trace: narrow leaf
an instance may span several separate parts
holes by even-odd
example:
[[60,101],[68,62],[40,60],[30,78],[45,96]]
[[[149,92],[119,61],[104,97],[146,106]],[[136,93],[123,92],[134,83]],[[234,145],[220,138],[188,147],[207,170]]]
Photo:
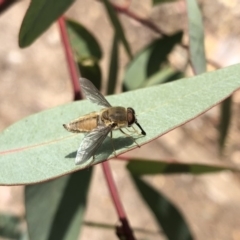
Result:
[[19,35],[19,46],[23,48],[28,46],[38,38],[46,29],[66,11],[71,5],[74,1],[75,0],[63,0],[59,1],[53,0],[32,0],[28,9],[24,17],[21,27]]
[[118,37],[122,42],[127,53],[130,59],[132,59],[132,55],[130,47],[127,40],[125,36],[125,34],[120,22],[116,13],[112,6],[108,0],[104,0],[102,1],[104,4],[106,9],[112,24]]
[[179,0],[152,0],[152,5],[154,5],[154,6],[159,4],[171,2],[177,1]]
[[182,173],[199,174],[212,173],[227,170],[236,171],[240,171],[240,170],[235,167],[212,164],[211,165],[207,164],[193,163],[180,163],[176,162],[156,161],[140,159],[131,159],[129,163],[127,164],[127,168],[132,174],[137,175],[143,175],[145,174],[149,175],[160,174],[173,174]]
[[[94,161],[91,159],[75,167],[74,161],[77,150],[85,134],[73,134],[66,131],[61,125],[90,112],[100,110],[98,106],[86,100],[78,102],[74,102],[35,114],[12,125],[0,134],[0,184],[5,185],[34,183],[44,181],[76,171],[114,156],[111,140],[108,136],[96,153]],[[228,97],[240,87],[240,65],[238,64],[229,67],[190,78],[179,80],[165,84],[107,97],[107,100],[114,106],[118,106],[133,107],[137,115],[138,121],[147,133],[147,136],[133,136],[140,145],[146,144],[162,135],[196,117],[209,109]],[[137,147],[134,142],[119,131],[114,131],[113,136],[113,142],[117,154],[126,152]]]
[[200,74],[205,72],[206,70],[206,60],[205,56],[204,37],[204,29],[202,21],[202,16],[200,11],[196,0],[187,0],[188,23],[190,48],[190,57],[193,68],[195,72],[195,74]]
[[96,58],[97,60],[101,60],[102,54],[101,48],[96,39],[90,31],[89,31],[82,25],[81,24],[67,18],[66,22],[66,26],[68,31],[69,37],[71,44],[72,47],[75,52],[80,59],[91,58]]
[[99,65],[98,61],[97,61],[93,58],[88,58],[82,59],[80,58],[77,63],[79,70],[81,74],[84,78],[91,79],[91,82],[95,85],[97,89],[100,89],[101,87],[102,76],[101,69]]
[[24,235],[23,234],[21,230],[21,224],[23,219],[17,216],[9,214],[0,213],[0,239],[4,238],[9,239],[22,239],[20,238]]
[[134,90],[144,86],[149,78],[158,72],[159,72],[163,63],[166,63],[168,55],[172,50],[175,45],[181,41],[182,37],[182,32],[179,32],[173,35],[161,38],[153,42],[136,55],[127,67],[123,82],[124,86],[124,90]]
[[29,235],[31,240],[40,239],[44,240],[53,239],[72,239],[70,240],[78,239],[79,233],[83,220],[83,216],[86,206],[86,199],[88,191],[92,170],[91,168],[83,171],[74,173],[45,183],[35,185],[27,186],[25,191],[26,213]]
[[[112,223],[113,224],[107,224],[100,222],[84,221],[84,226],[91,227],[96,229],[97,228],[104,230],[104,229],[109,230],[114,230],[112,231],[116,230],[116,224]],[[159,235],[160,232],[154,230],[144,229],[140,227],[131,227],[131,229],[132,229],[134,233],[138,233],[149,234],[151,236],[155,236]]]
[[158,72],[154,74],[148,79],[147,79],[142,87],[148,87],[164,83],[179,79],[180,77],[184,77],[183,73],[180,72],[176,70],[170,66],[168,66]]
[[225,142],[227,137],[228,130],[230,125],[231,117],[231,112],[232,98],[230,95],[230,97],[226,99],[226,100],[222,102],[221,107],[220,119],[219,132],[220,133],[219,140],[220,151],[222,152],[224,147]]
[[191,232],[184,218],[178,209],[162,194],[158,192],[149,185],[140,179],[134,176],[131,176],[138,190],[149,207],[154,215],[158,223],[161,227],[166,235],[167,239],[172,240],[189,240],[193,239]]
[[110,60],[109,69],[108,84],[107,95],[113,94],[116,86],[117,81],[118,67],[118,60],[119,56],[118,51],[118,40],[116,34],[114,34],[113,42],[112,45],[111,56]]

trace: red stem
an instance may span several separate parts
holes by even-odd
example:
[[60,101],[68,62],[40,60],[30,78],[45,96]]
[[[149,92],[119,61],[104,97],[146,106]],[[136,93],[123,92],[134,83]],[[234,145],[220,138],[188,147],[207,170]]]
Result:
[[139,22],[143,25],[149,28],[163,36],[166,36],[155,24],[148,19],[141,17],[135,13],[129,10],[128,7],[129,6],[124,5],[122,6],[115,4],[111,2],[112,5],[115,10],[120,13],[124,14],[133,19]]
[[18,1],[16,0],[0,0],[0,13],[4,12],[4,11],[14,3]]
[[129,224],[125,213],[119,196],[115,185],[114,182],[109,165],[108,161],[106,161],[102,163],[103,170],[108,186],[110,192],[116,209],[120,220],[122,224],[122,228],[120,232],[124,235],[127,240],[135,240],[134,236]]
[[70,74],[73,87],[74,96],[74,100],[79,100],[83,98],[80,89],[78,72],[76,68],[76,65],[74,60],[72,50],[69,41],[65,23],[64,17],[60,17],[58,20],[58,22],[60,30],[62,42],[64,47],[65,53],[66,58]]
[[[129,6],[127,5],[122,5],[122,6],[112,3],[111,3],[114,9],[118,12],[124,14],[130,18],[131,18],[137,21],[143,25],[149,28],[162,36],[166,36],[166,34],[156,25],[148,19],[140,17],[140,16],[133,12],[129,10]],[[206,59],[207,63],[211,65],[217,69],[221,68],[220,64],[219,64],[213,60],[209,59]],[[181,43],[180,45],[187,50],[189,49],[189,46],[187,46]],[[191,65],[192,69],[195,69],[192,67]],[[192,66],[191,62],[190,63]]]
[[[115,185],[114,182],[108,162],[105,162],[102,164],[105,177],[116,209],[119,217],[120,222],[121,220],[122,225],[121,227],[117,227],[117,234],[120,236],[125,236],[127,240],[135,240],[131,229],[129,225],[123,208]],[[77,71],[69,41],[65,24],[65,21],[63,17],[62,17],[58,19],[59,29],[60,27],[61,36],[65,52],[70,74],[71,76],[72,83],[74,90],[74,100],[77,100],[82,98],[81,91],[79,84]]]

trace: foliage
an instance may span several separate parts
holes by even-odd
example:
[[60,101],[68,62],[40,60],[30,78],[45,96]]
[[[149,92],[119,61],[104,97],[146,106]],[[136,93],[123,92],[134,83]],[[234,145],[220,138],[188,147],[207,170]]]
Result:
[[[133,57],[130,44],[116,12],[117,6],[107,0],[101,1],[105,8],[114,32],[112,39],[110,61],[108,72],[108,94],[113,94],[115,89],[118,77],[119,53],[119,45],[122,44],[129,59],[122,83],[122,89],[127,92],[107,97],[108,101],[113,105],[132,106],[136,111],[138,119],[148,135],[135,139],[139,145],[145,144],[200,115],[220,102],[227,99],[223,107],[224,117],[220,126],[220,146],[224,146],[231,115],[231,94],[240,88],[240,79],[239,65],[235,65],[213,72],[205,73],[206,67],[203,27],[201,13],[195,0],[187,0],[189,31],[189,60],[195,73],[200,75],[189,78],[181,78],[185,73],[175,69],[167,59],[176,45],[182,45],[183,32],[177,32],[171,35],[164,34],[150,43]],[[70,134],[62,128],[62,124],[98,108],[87,100],[79,102],[74,102],[32,115],[14,124],[0,134],[0,185],[36,184],[27,187],[25,192],[28,229],[31,239],[77,239],[80,229],[83,224],[83,216],[87,205],[86,201],[92,173],[92,169],[79,170],[104,161],[114,157],[109,137],[102,145],[97,152],[94,161],[90,160],[78,166],[73,165],[76,151],[83,136]],[[168,239],[181,240],[193,239],[191,231],[179,210],[165,197],[141,179],[141,175],[172,174],[186,173],[191,174],[202,174],[227,170],[234,171],[240,170],[225,165],[201,164],[161,161],[153,161],[149,158],[140,160],[130,159],[126,168],[129,172],[139,192],[149,207]],[[70,41],[80,73],[85,77],[90,79],[99,90],[102,80],[102,70],[100,66],[102,55],[102,50],[93,33],[81,24],[71,19],[66,19],[66,25]],[[56,1],[52,0],[32,0],[23,20],[19,35],[19,47],[26,47],[32,43],[55,21],[63,14],[73,1],[69,0]],[[120,133],[114,133],[114,144],[117,154],[126,152],[136,147],[135,143],[131,138],[127,138]],[[156,6],[165,2],[173,2],[173,0],[154,0],[152,5]],[[150,20],[142,21],[139,17],[140,22],[149,26],[153,26]],[[0,230],[0,235],[4,236],[5,232]]]

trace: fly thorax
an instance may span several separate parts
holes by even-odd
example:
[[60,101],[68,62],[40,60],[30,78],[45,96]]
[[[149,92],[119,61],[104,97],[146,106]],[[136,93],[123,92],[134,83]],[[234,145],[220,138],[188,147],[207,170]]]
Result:
[[111,107],[113,108],[109,109],[109,119],[112,121],[117,123],[118,122],[125,122],[127,121],[126,112],[126,108],[122,107]]
[[108,110],[106,110],[102,112],[101,117],[102,120],[109,120],[109,115]]

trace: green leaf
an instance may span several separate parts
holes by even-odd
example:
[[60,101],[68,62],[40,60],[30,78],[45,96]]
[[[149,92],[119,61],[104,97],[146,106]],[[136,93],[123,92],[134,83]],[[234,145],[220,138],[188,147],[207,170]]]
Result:
[[156,5],[164,3],[173,2],[178,0],[152,0],[152,5]]
[[131,60],[133,56],[132,55],[130,47],[127,40],[125,36],[125,34],[120,22],[116,13],[112,6],[108,0],[104,0],[102,1],[104,4],[106,9],[112,24],[115,30],[115,32],[118,37],[122,42],[127,54]]
[[24,235],[23,234],[21,230],[21,224],[23,220],[23,219],[17,216],[9,214],[0,213],[0,239],[2,239],[1,237],[9,239],[22,239],[20,238]]
[[[100,222],[84,221],[84,226],[91,227],[95,229],[98,228],[102,230],[106,229],[107,230],[112,230],[112,231],[116,230],[116,224],[112,223],[113,224],[108,224]],[[151,236],[158,236],[159,234],[159,232],[154,230],[146,229],[144,229],[140,227],[131,227],[134,233],[138,233],[149,234]]]
[[140,179],[132,175],[132,178],[138,190],[149,207],[154,215],[158,223],[161,227],[166,235],[166,239],[173,240],[189,240],[193,239],[190,229],[188,227],[186,222],[178,209],[162,194],[158,192],[149,185]]
[[224,148],[224,146],[227,136],[228,130],[230,125],[231,117],[231,112],[232,98],[230,95],[230,97],[226,99],[226,100],[222,102],[221,107],[220,119],[219,132],[220,133],[219,140],[220,152],[222,152]]
[[25,14],[21,27],[19,35],[19,46],[23,48],[28,46],[40,36],[46,29],[66,11],[71,5],[74,1],[75,0],[63,0],[59,1],[55,0],[32,0],[26,14]]
[[77,63],[79,70],[81,74],[84,78],[91,79],[91,82],[95,85],[97,89],[99,89],[101,88],[101,84],[102,76],[101,69],[99,65],[98,61],[92,58],[86,58],[84,59],[79,59],[78,63]]
[[66,23],[67,28],[71,45],[77,57],[77,64],[82,77],[90,79],[98,89],[100,89],[101,85],[102,76],[101,69],[99,65],[99,61],[102,56],[102,52],[100,46],[94,36],[83,26],[78,23],[71,20],[67,20]]
[[160,174],[173,174],[182,173],[199,174],[212,173],[227,170],[236,171],[240,171],[240,170],[235,167],[227,166],[221,166],[214,164],[209,165],[205,164],[195,163],[182,163],[176,162],[156,161],[140,159],[131,159],[127,165],[127,169],[133,174],[136,175],[145,175],[145,174],[149,175]]
[[[12,125],[0,134],[0,184],[8,185],[34,183],[44,181],[79,170],[93,164],[99,163],[108,158],[113,157],[114,153],[111,143],[111,139],[108,136],[101,147],[97,150],[94,161],[91,159],[77,166],[74,163],[76,152],[85,134],[73,134],[66,131],[61,125],[90,112],[99,110],[101,108],[86,100],[78,102],[74,102],[35,114]],[[134,107],[139,122],[147,133],[147,136],[136,136],[138,144],[143,145],[196,117],[217,104],[221,101],[229,96],[240,87],[240,65],[238,64],[220,70],[207,73],[190,78],[179,80],[165,84],[107,97],[108,101],[114,106]],[[113,141],[117,154],[126,152],[137,147],[134,142],[119,131],[114,131],[113,136]]]
[[195,74],[200,74],[205,72],[206,70],[206,61],[204,43],[204,30],[202,20],[202,16],[197,3],[196,0],[187,0],[187,1],[188,23],[190,48],[190,57],[191,61]]
[[180,77],[184,77],[183,73],[180,72],[176,70],[170,66],[168,66],[166,67],[160,71],[154,74],[148,79],[145,82],[142,87],[148,87],[164,83],[179,79]]
[[118,60],[119,56],[118,51],[118,40],[116,35],[115,33],[113,40],[112,46],[111,57],[109,67],[108,84],[107,95],[113,94],[116,86],[118,70]]
[[68,19],[66,21],[66,25],[68,32],[71,45],[78,57],[78,58],[82,59],[89,58],[95,58],[99,61],[102,57],[102,53],[101,48],[96,39],[92,34],[92,33],[87,30],[84,26],[72,20]]
[[83,171],[74,173],[45,183],[27,186],[25,191],[26,215],[29,235],[31,240],[46,239],[55,239],[70,240],[78,239],[79,233],[83,220],[83,216],[86,206],[86,200],[92,172],[92,167]]
[[181,41],[182,37],[182,32],[179,32],[171,36],[167,36],[156,40],[141,51],[137,54],[127,67],[123,82],[124,86],[124,90],[134,90],[144,86],[148,82],[145,81],[155,74],[159,72],[160,68],[163,63],[166,63],[168,54],[170,53],[175,45]]

